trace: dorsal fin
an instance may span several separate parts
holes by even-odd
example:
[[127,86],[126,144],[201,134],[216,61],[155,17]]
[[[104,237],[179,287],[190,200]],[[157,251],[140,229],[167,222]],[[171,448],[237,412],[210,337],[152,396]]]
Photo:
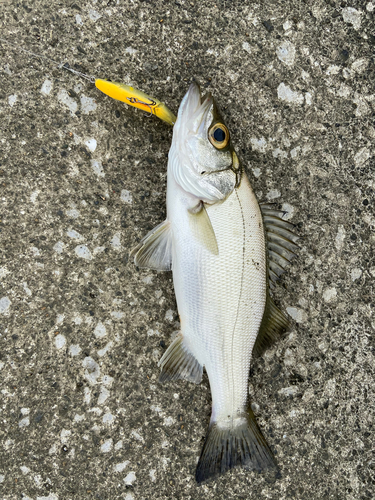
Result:
[[264,352],[264,350],[274,343],[287,329],[289,325],[289,322],[285,315],[279,310],[268,293],[267,294],[266,305],[262,321],[253,350],[253,356],[258,357]]
[[170,222],[167,220],[157,226],[148,233],[130,253],[130,257],[134,257],[135,266],[136,265],[141,268],[148,268],[158,270],[171,270],[172,262],[172,237],[170,227]]
[[268,253],[269,277],[270,288],[272,288],[283,273],[285,269],[292,259],[296,257],[295,251],[300,247],[295,242],[300,238],[292,232],[293,224],[281,218],[285,212],[273,208],[273,204],[261,203],[260,207],[263,217]]
[[198,384],[202,381],[203,368],[196,358],[184,344],[183,337],[181,333],[180,333],[168,348],[160,360],[158,364],[162,369],[159,379],[160,382],[175,381],[179,379],[184,379]]

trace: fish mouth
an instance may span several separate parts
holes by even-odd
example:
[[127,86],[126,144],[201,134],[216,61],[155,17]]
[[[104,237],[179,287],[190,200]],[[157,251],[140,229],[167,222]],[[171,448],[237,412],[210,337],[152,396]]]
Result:
[[178,114],[177,125],[185,129],[185,132],[197,135],[206,136],[208,127],[213,120],[214,114],[214,101],[210,93],[202,98],[200,87],[196,81],[193,81],[190,86],[181,103]]

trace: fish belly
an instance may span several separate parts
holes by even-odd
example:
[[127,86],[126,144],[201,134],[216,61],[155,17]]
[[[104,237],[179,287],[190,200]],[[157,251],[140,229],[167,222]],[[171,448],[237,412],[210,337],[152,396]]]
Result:
[[[188,213],[186,209],[186,195],[179,196],[177,186],[168,186],[168,217],[172,224],[173,236],[173,251],[172,262],[173,278],[184,343],[201,364],[205,366],[209,378],[213,404],[211,422],[227,422],[241,416],[246,411],[248,399],[248,380],[251,354],[263,316],[266,299],[266,261],[264,229],[260,209],[247,177],[244,173],[240,184],[226,200],[206,207],[217,241],[219,253],[215,255],[196,240],[190,229]],[[170,190],[176,188],[173,195]]]

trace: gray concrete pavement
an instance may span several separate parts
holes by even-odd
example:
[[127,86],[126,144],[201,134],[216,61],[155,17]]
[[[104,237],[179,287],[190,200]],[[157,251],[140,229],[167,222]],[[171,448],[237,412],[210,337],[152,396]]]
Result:
[[210,392],[206,375],[200,387],[183,382],[160,386],[157,364],[178,324],[171,274],[136,269],[128,257],[130,248],[165,216],[166,165],[172,130],[162,123],[103,95],[88,82],[0,43],[0,496],[1,500],[140,499],[184,499],[361,500],[374,498],[374,254],[375,30],[373,1],[270,1],[263,3],[228,1],[120,1],[0,2],[0,36],[91,75],[132,84],[164,101],[175,111],[193,76],[215,96],[259,200],[273,200],[288,211],[303,238],[299,255],[274,293],[276,302],[291,315],[293,326],[283,339],[253,364],[250,388],[258,421],[277,456],[281,471],[281,479],[238,469],[199,489],[193,477],[210,416]]

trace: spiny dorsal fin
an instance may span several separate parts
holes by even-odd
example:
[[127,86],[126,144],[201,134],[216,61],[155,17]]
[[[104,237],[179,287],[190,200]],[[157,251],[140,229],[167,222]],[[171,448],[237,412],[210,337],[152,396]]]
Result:
[[141,268],[149,268],[157,270],[171,270],[172,262],[172,238],[170,226],[170,222],[167,220],[157,226],[146,235],[135,248],[131,251],[130,256],[134,258],[135,265]]
[[160,382],[175,381],[179,379],[184,379],[199,384],[202,379],[203,367],[184,344],[182,334],[179,334],[178,336],[168,348],[160,360],[158,364],[162,369],[159,379]]
[[214,255],[218,255],[218,247],[216,238],[210,219],[208,215],[205,207],[203,203],[200,204],[201,209],[197,211],[189,211],[189,221],[192,232],[195,238],[208,250]]
[[268,252],[269,276],[270,287],[273,287],[276,282],[283,273],[285,269],[292,259],[296,257],[295,251],[299,248],[296,241],[300,238],[292,232],[294,225],[287,221],[282,219],[284,212],[273,208],[273,204],[262,203],[260,207],[263,216]]
[[262,321],[256,341],[253,350],[253,356],[257,357],[261,355],[267,347],[271,345],[285,332],[289,325],[289,322],[285,315],[279,310],[268,293],[267,294],[266,305]]

